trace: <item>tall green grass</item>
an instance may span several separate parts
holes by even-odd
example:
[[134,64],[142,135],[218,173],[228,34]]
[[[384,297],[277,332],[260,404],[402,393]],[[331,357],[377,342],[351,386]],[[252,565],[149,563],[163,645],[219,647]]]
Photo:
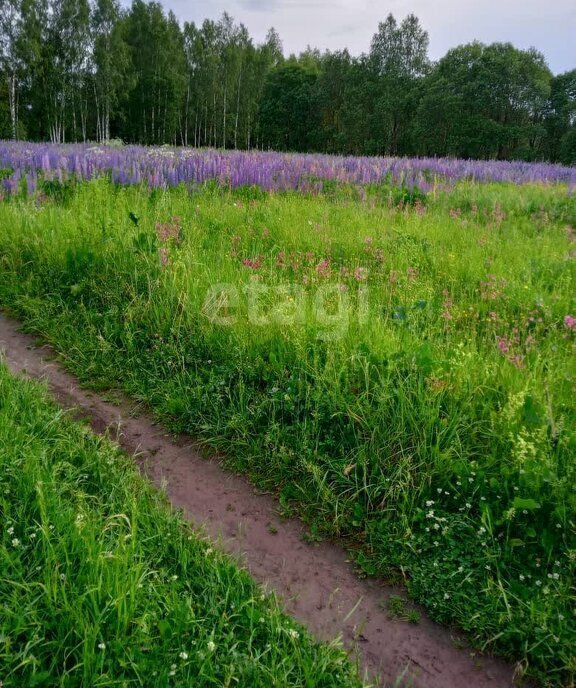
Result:
[[159,686],[271,686],[332,687],[361,685],[342,651],[333,647],[319,645],[280,611],[273,597],[262,593],[247,575],[193,532],[137,472],[132,462],[106,440],[97,437],[52,405],[40,385],[14,379],[0,365],[0,675],[3,687],[60,686]]
[[0,205],[0,301],[55,344],[81,379],[94,385],[117,386],[150,404],[168,425],[187,431],[225,454],[230,464],[265,485],[277,487],[283,505],[298,504],[314,530],[346,537],[364,571],[404,580],[412,594],[440,621],[459,623],[480,644],[521,661],[526,670],[554,684],[569,683],[575,672],[576,621],[573,612],[576,415],[574,401],[576,367],[574,318],[576,201],[563,187],[462,184],[450,192],[400,205],[392,189],[368,188],[361,198],[354,190],[337,188],[320,197],[208,188],[192,193],[183,188],[166,191],[113,187],[102,181],[80,186],[58,201],[18,199]]

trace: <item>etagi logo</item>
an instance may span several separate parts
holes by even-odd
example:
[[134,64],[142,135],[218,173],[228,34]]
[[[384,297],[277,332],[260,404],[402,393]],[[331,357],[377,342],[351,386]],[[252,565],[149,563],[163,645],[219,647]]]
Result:
[[269,285],[258,282],[254,282],[241,286],[229,283],[217,283],[208,289],[201,312],[213,324],[224,327],[232,327],[243,321],[255,327],[279,326],[288,328],[299,327],[308,327],[315,330],[317,338],[323,340],[337,340],[343,338],[351,323],[365,324],[369,317],[369,291],[367,285],[360,285],[353,292],[348,285],[340,283],[324,284],[315,288],[306,288],[300,284],[288,283]]

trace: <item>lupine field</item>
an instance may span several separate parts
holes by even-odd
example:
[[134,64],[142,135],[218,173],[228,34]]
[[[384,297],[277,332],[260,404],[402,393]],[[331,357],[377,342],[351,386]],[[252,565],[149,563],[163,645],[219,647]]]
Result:
[[118,388],[150,406],[169,428],[189,432],[260,486],[277,491],[283,510],[302,514],[315,537],[335,536],[353,551],[360,572],[403,583],[436,620],[465,629],[474,644],[519,663],[519,672],[550,686],[571,686],[576,672],[575,563],[576,464],[576,169],[546,164],[428,159],[356,158],[160,148],[67,146],[1,143],[0,148],[0,305],[54,345],[83,382],[101,389]]

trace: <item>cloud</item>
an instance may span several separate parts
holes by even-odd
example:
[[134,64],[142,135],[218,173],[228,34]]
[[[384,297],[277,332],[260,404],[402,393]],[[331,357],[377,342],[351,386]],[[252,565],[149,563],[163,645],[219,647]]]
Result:
[[295,9],[300,11],[313,10],[316,8],[328,8],[336,6],[329,0],[237,0],[237,3],[240,8],[244,8],[250,11],[263,12],[273,12],[285,10],[291,11]]

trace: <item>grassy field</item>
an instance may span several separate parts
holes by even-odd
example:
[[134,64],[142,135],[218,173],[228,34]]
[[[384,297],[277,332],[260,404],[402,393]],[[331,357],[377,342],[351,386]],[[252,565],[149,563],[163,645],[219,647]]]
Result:
[[228,464],[277,491],[286,513],[295,507],[308,518],[314,536],[329,533],[346,539],[364,572],[402,580],[437,620],[463,626],[478,644],[520,661],[526,670],[551,685],[569,684],[575,673],[576,619],[574,615],[576,392],[576,197],[561,185],[459,184],[451,190],[423,195],[381,185],[362,189],[326,184],[323,194],[267,193],[249,187],[230,191],[210,186],[192,193],[182,186],[167,191],[116,187],[103,180],[72,186],[51,182],[36,199],[14,197],[0,204],[0,301],[63,352],[67,365],[86,382],[104,388],[115,386],[148,403],[169,426],[187,431],[225,454]]
[[0,543],[0,679],[4,687],[61,686],[252,686],[361,687],[342,650],[317,644],[280,611],[273,597],[263,594],[245,573],[194,533],[136,471],[132,462],[107,441],[94,436],[85,426],[75,423],[48,401],[40,385],[12,378],[0,365],[0,513],[2,524]]

